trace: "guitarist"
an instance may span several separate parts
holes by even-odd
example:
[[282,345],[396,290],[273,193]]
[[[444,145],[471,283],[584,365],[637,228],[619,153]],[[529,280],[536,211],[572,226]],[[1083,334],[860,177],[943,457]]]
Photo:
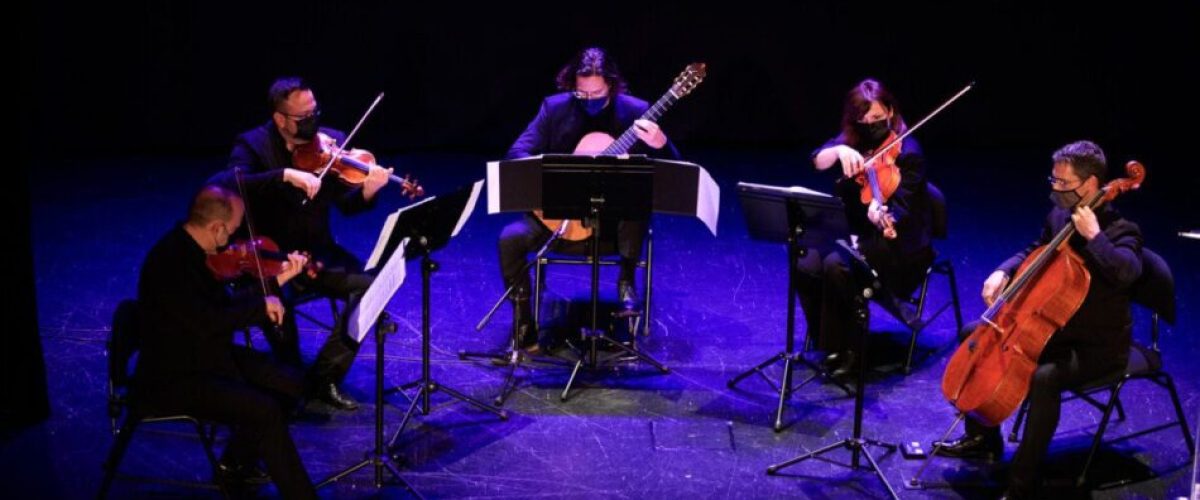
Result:
[[[631,126],[639,141],[628,152],[673,159],[680,156],[656,122],[639,118],[650,108],[647,102],[626,94],[627,86],[616,65],[600,47],[583,49],[558,73],[556,81],[561,92],[544,98],[538,113],[508,151],[506,158],[513,159],[549,153],[597,154],[610,144],[611,139],[596,141],[598,131],[610,137],[618,137]],[[520,347],[532,352],[538,351],[537,335],[530,306],[530,279],[527,272],[522,272],[528,255],[538,249],[553,234],[542,221],[530,214],[504,228],[499,241],[500,265],[506,288],[515,284],[512,295],[514,328],[519,330]],[[640,221],[605,221],[600,235],[616,235],[616,247],[621,257],[618,290],[623,307],[630,312],[638,302],[634,284],[634,274],[647,230],[647,223]],[[587,254],[587,240],[574,241],[559,239],[551,249],[556,252]]]

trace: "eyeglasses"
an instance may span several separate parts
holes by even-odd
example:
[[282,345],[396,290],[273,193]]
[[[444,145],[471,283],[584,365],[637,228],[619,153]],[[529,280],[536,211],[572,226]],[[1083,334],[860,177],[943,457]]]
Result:
[[1082,184],[1083,180],[1073,181],[1069,181],[1065,179],[1059,178],[1052,175],[1047,177],[1047,180],[1051,186],[1060,190],[1072,189],[1065,187],[1069,184]]
[[591,92],[576,90],[571,93],[575,98],[583,100],[591,100],[604,98],[608,96],[609,90],[607,88]]
[[293,115],[280,111],[276,111],[279,113],[292,120],[297,121],[301,121],[312,118],[321,117],[321,110],[318,108],[311,113],[306,115]]

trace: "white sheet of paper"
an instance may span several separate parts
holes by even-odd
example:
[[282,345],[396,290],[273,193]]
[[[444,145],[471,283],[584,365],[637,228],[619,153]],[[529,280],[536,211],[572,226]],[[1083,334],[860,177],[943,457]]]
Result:
[[720,207],[720,188],[711,177],[707,170],[702,167],[697,166],[700,174],[697,185],[697,201],[696,214],[715,237],[717,234],[717,225],[719,217]]
[[357,307],[352,312],[349,325],[350,329],[349,335],[360,343],[368,332],[395,293],[403,283],[406,277],[405,252],[409,239],[405,238],[394,252],[363,296]]
[[489,161],[487,164],[487,171],[486,180],[488,188],[488,215],[499,213],[499,207],[500,203],[499,194],[499,161]]
[[465,206],[463,212],[460,216],[452,233],[451,237],[457,236],[476,206],[480,192],[485,181],[482,179],[475,182],[470,197]]

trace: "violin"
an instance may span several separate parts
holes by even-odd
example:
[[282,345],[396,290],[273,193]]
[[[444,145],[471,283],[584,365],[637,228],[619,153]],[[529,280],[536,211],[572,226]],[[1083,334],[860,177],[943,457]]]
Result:
[[[960,412],[989,427],[997,426],[1018,408],[1027,395],[1032,377],[1044,348],[1054,334],[1072,318],[1087,296],[1091,277],[1082,257],[1068,245],[1069,238],[1075,234],[1075,225],[1068,222],[1050,242],[1033,250],[1023,262],[1009,285],[982,315],[980,324],[952,355],[942,378],[942,394]],[[1127,178],[1113,180],[1084,203],[1094,209],[1122,193],[1139,188],[1145,178],[1145,167],[1138,162],[1132,161],[1126,165]]]
[[[853,179],[861,186],[860,199],[863,204],[870,205],[873,201],[883,206],[899,187],[901,180],[900,170],[895,162],[900,155],[903,140],[920,128],[931,119],[972,89],[976,82],[971,82],[913,126],[899,135],[892,130],[879,148],[869,153],[869,157],[864,162],[865,169]],[[893,226],[894,220],[890,214],[885,212],[881,214],[884,238],[895,239],[897,234]]]
[[[231,243],[222,252],[207,256],[206,263],[216,278],[222,281],[229,281],[246,274],[261,280],[278,276],[286,271],[285,265],[289,262],[287,254],[282,252],[278,244],[268,237],[261,236]],[[304,273],[314,279],[323,268],[323,264],[310,258],[305,266]]]
[[[893,130],[884,141],[884,146],[878,151],[869,152],[870,159],[864,165],[864,170],[855,176],[855,182],[861,186],[860,195],[860,201],[865,205],[869,205],[877,199],[879,205],[885,204],[897,190],[901,181],[901,174],[896,162],[901,153],[902,144]],[[897,234],[893,226],[894,221],[890,213],[881,212],[883,236],[887,239],[895,239]]]
[[[343,183],[352,186],[362,186],[372,166],[377,166],[376,158],[370,151],[359,149],[346,150],[339,147],[335,139],[324,133],[319,132],[313,141],[298,145],[293,151],[293,168],[320,175],[328,171],[333,171]],[[411,200],[424,195],[424,191],[417,181],[406,175],[402,178],[389,173],[390,180],[400,185],[403,194]]]

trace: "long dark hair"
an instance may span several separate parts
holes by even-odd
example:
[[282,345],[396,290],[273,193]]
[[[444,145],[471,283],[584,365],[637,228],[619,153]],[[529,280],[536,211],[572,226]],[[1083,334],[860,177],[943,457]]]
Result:
[[575,89],[577,76],[589,76],[598,75],[604,78],[612,94],[623,93],[627,92],[627,85],[615,63],[607,55],[603,48],[596,47],[590,47],[582,50],[557,73],[556,82],[559,89],[565,91],[571,91]]
[[857,147],[863,142],[855,127],[856,122],[868,112],[873,101],[878,101],[887,109],[891,111],[893,115],[890,122],[890,129],[897,134],[901,134],[906,131],[907,127],[901,115],[898,103],[894,96],[877,80],[867,78],[852,88],[847,94],[844,105],[841,126],[843,142],[853,147]]

